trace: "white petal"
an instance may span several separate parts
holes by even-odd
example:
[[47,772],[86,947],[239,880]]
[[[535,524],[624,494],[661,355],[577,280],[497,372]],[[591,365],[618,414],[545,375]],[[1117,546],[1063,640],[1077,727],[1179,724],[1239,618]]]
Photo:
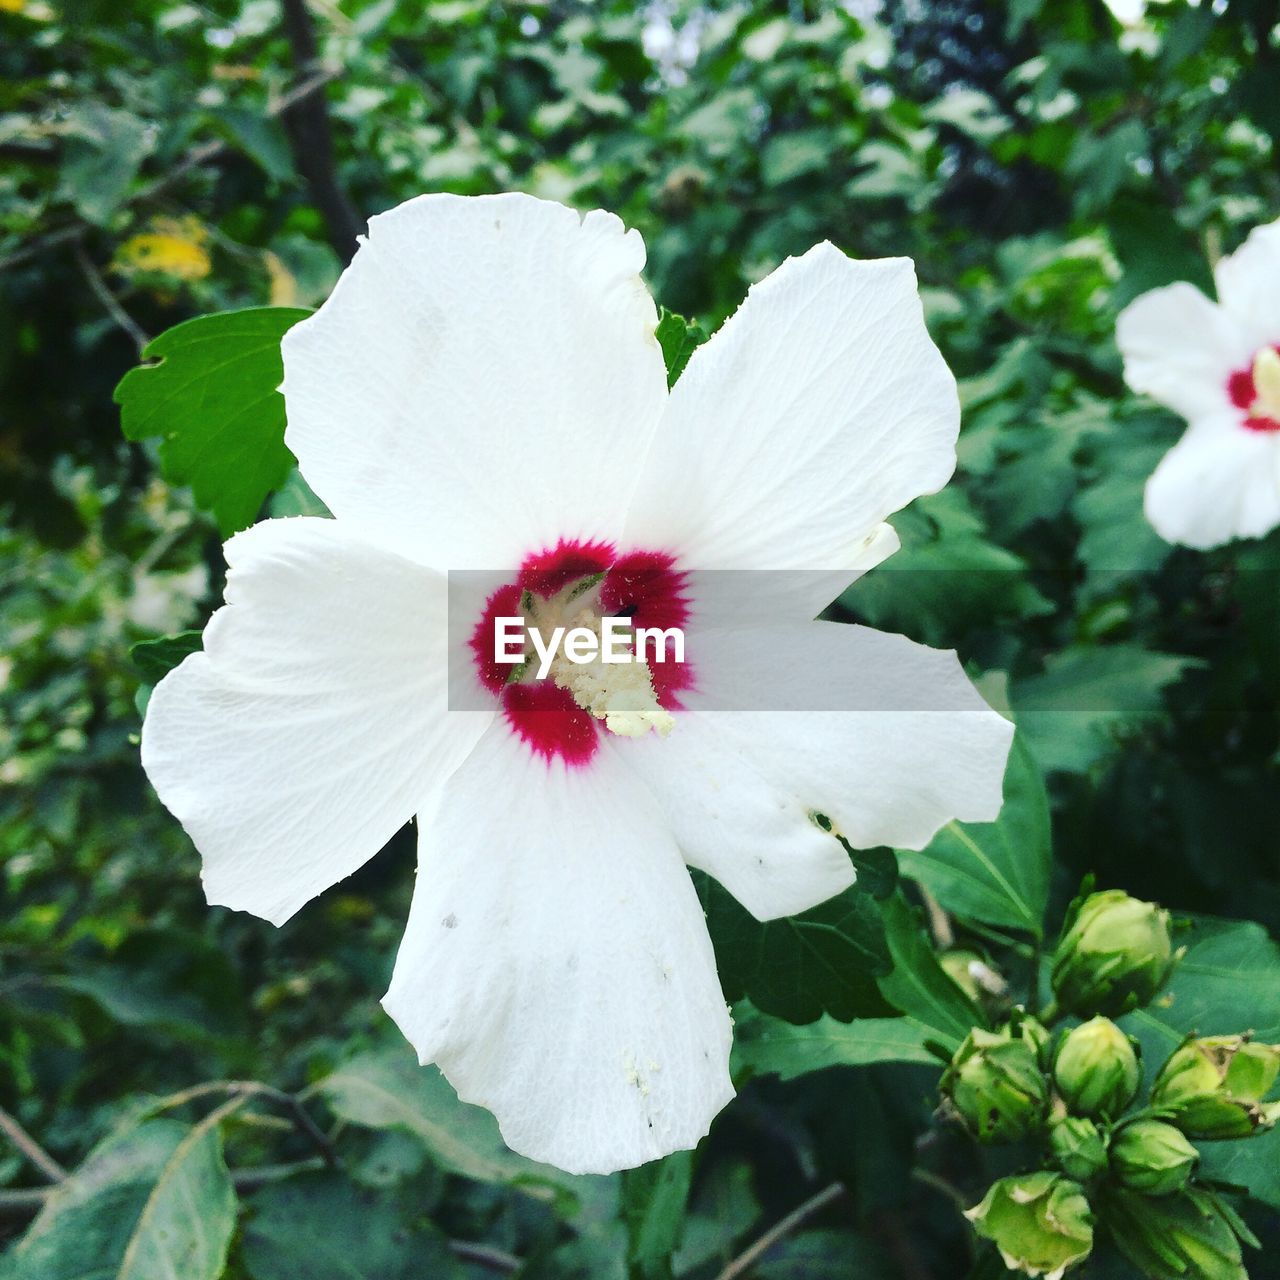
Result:
[[1201,549],[1218,546],[1237,538],[1257,538],[1280,524],[1280,433],[1248,431],[1235,418],[1220,418],[1195,424],[1163,459],[1146,485],[1144,505],[1147,518],[1163,539]]
[[857,580],[900,550],[900,539],[891,525],[882,522],[858,545],[841,557],[844,566],[838,569],[754,571],[691,570],[686,574],[687,592],[696,616],[686,629],[772,625],[782,621],[811,621]]
[[731,1032],[703,914],[672,836],[644,789],[607,747],[583,770],[546,765],[498,723],[447,785],[438,814],[421,833],[419,875],[411,915],[385,1005],[425,1062],[436,1061],[464,1100],[484,1105],[497,1116],[505,1139],[515,1151],[573,1172],[610,1172],[694,1146],[733,1092],[727,1069]]
[[1124,360],[1125,380],[1132,389],[1149,395],[1188,419],[1225,412],[1231,405],[1227,384],[1232,373],[1250,365],[1255,345],[1234,318],[1188,283],[1181,282],[1143,294],[1123,310],[1117,320],[1116,341]]
[[227,605],[215,613],[205,633],[205,652],[192,655],[157,685],[148,706],[142,736],[142,762],[161,799],[186,828],[204,859],[203,878],[209,902],[246,910],[280,924],[312,897],[360,867],[415,812],[429,805],[443,780],[474,744],[492,715],[446,711],[445,582],[438,574],[353,538],[337,520],[293,519],[266,521],[228,542]]
[[954,380],[925,327],[912,264],[908,259],[854,261],[826,242],[781,266],[751,291],[735,315],[694,355],[675,388],[649,457],[626,531],[630,544],[670,549],[692,568],[831,569],[848,566],[877,525],[914,498],[942,487],[954,469],[959,410]]
[[1280,344],[1280,219],[1269,224],[1255,228],[1236,252],[1220,260],[1214,271],[1219,300],[1225,309],[1238,319],[1255,346]]
[[816,827],[811,815],[822,812],[854,847],[922,848],[947,820],[989,821],[1000,809],[1004,768],[1014,728],[982,702],[952,653],[931,650],[905,639],[861,627],[821,622],[773,629],[708,633],[689,640],[697,691],[682,696],[687,705],[668,738],[638,740],[627,757],[663,804],[686,859],[717,878],[748,910],[761,919],[796,913],[832,896],[851,883],[849,861],[836,840]]
[[643,241],[612,215],[597,211],[583,218],[565,206],[514,194],[484,197],[422,196],[370,220],[369,236],[324,306],[283,339],[288,441],[310,483],[336,516],[354,521],[405,553],[441,568],[505,569],[563,537],[614,538],[667,393],[663,359],[654,335],[657,312],[639,276],[645,257]]

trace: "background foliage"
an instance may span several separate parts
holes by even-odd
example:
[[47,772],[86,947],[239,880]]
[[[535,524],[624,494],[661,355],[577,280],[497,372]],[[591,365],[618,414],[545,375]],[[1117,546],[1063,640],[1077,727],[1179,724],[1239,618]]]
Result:
[[[1179,278],[1209,285],[1208,263],[1280,210],[1280,63],[1269,0],[1158,4],[1127,28],[1098,0],[651,1],[302,0],[0,0],[0,1103],[50,1154],[51,1168],[0,1147],[0,1231],[26,1237],[0,1264],[3,1276],[151,1278],[176,1260],[184,1280],[468,1276],[930,1278],[1002,1273],[958,1216],[1015,1157],[981,1151],[936,1115],[937,1060],[1009,998],[1037,999],[1043,952],[1083,874],[1161,901],[1187,920],[1189,953],[1167,1001],[1128,1020],[1157,1058],[1186,1031],[1279,1034],[1280,826],[1280,536],[1203,555],[1166,547],[1142,521],[1141,485],[1182,424],[1124,390],[1112,337],[1116,310],[1142,290]],[[364,216],[428,189],[476,194],[508,188],[615,211],[645,234],[654,295],[710,332],[779,260],[827,237],[854,255],[915,258],[932,331],[960,380],[966,415],[957,481],[895,519],[905,550],[840,600],[838,612],[959,652],[992,700],[1013,710],[1022,731],[999,824],[945,831],[926,855],[859,850],[860,885],[801,919],[760,927],[710,881],[700,883],[737,1024],[740,1095],[699,1150],[614,1179],[570,1179],[506,1153],[491,1122],[414,1063],[378,1008],[409,902],[411,833],[280,930],[202,903],[196,854],[147,789],[135,753],[140,699],[174,656],[132,644],[199,626],[220,593],[219,532],[314,506],[265,408],[245,457],[201,448],[237,410],[146,369],[112,392],[152,336],[203,312],[272,307],[217,321],[263,335],[263,361],[227,393],[251,398],[270,374],[271,340],[332,286]],[[1280,1245],[1280,1146],[1274,1134],[1209,1153],[1214,1175],[1254,1192],[1245,1213],[1266,1247]],[[962,991],[937,953],[977,955],[1008,989]],[[735,1260],[769,1226],[816,1193],[812,1216],[769,1249]],[[205,328],[167,333],[150,353],[174,359],[220,335]],[[1093,1275],[1132,1274],[1100,1252]]]

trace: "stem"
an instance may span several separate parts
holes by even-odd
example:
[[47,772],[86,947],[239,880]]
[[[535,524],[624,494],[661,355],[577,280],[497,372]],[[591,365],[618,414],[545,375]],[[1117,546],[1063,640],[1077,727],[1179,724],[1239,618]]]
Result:
[[911,1177],[916,1181],[940,1194],[954,1205],[962,1213],[969,1208],[966,1197],[954,1186],[944,1178],[927,1169],[915,1168],[911,1172]]
[[7,1110],[0,1108],[0,1128],[18,1150],[52,1182],[60,1183],[68,1177],[67,1171],[34,1140]]
[[461,1260],[470,1262],[501,1274],[513,1274],[520,1269],[523,1264],[520,1258],[494,1247],[465,1241],[451,1239],[448,1243],[451,1250]]
[[33,1188],[31,1189],[10,1189],[0,1190],[0,1219],[11,1218],[28,1218],[34,1216],[40,1211],[53,1188]]
[[206,1082],[171,1095],[160,1102],[156,1111],[173,1109],[212,1093],[222,1092],[262,1098],[287,1108],[293,1117],[295,1127],[312,1141],[326,1165],[332,1169],[338,1166],[337,1154],[329,1138],[310,1116],[300,1099],[294,1095],[259,1082],[230,1080]]
[[716,1280],[733,1280],[747,1273],[754,1264],[776,1244],[811,1218],[843,1197],[846,1193],[844,1186],[839,1182],[831,1184],[806,1201],[782,1219],[727,1265],[719,1274]]
[[917,882],[917,888],[926,911],[930,929],[937,950],[944,951],[951,948],[955,941],[954,932],[949,917],[937,899],[924,885]]
[[[331,121],[324,94],[315,94],[293,105],[282,115],[296,168],[305,181],[313,203],[321,214],[328,230],[330,243],[344,265],[351,261],[364,226],[337,177]],[[320,64],[320,55],[313,22],[306,0],[282,0],[284,27],[298,75],[305,76]]]
[[150,339],[148,335],[127,312],[108,285],[100,272],[85,252],[82,244],[77,243],[75,247],[76,262],[94,294],[116,326],[130,337],[140,356]]
[[998,944],[1025,958],[1029,958],[1036,952],[1033,944],[1018,940],[999,930],[968,919],[964,924],[967,930],[987,940]]
[[[236,1191],[241,1193],[254,1190],[264,1185],[282,1180],[300,1173],[319,1170],[326,1167],[326,1161],[321,1155],[296,1161],[238,1168],[229,1171]],[[0,1219],[34,1217],[57,1188],[53,1186],[46,1188],[0,1189]],[[228,1114],[248,1099],[234,1097],[221,1107],[223,1114]],[[519,1265],[519,1259],[513,1259],[512,1271]],[[64,1172],[59,1182],[70,1176]]]
[[250,1191],[269,1183],[276,1182],[300,1173],[318,1170],[325,1167],[321,1157],[311,1157],[304,1160],[268,1165],[237,1168],[230,1171],[234,1187],[239,1192]]
[[1028,990],[1027,1009],[1034,1016],[1038,1017],[1040,1010],[1040,972],[1042,961],[1042,942],[1038,937],[1033,945]]

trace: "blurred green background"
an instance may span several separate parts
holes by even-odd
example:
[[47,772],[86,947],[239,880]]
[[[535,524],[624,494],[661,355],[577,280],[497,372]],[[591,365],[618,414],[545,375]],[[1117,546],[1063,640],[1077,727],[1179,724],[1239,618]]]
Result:
[[[933,335],[959,378],[965,413],[957,480],[895,519],[905,550],[846,599],[851,615],[959,653],[989,696],[1016,712],[1049,786],[1054,826],[1053,904],[1058,915],[1086,872],[1175,909],[1253,920],[1280,932],[1280,536],[1203,555],[1165,546],[1142,519],[1142,485],[1183,424],[1125,390],[1112,334],[1117,310],[1143,290],[1181,278],[1210,289],[1210,262],[1280,211],[1280,59],[1272,0],[1127,5],[1124,23],[1100,0],[850,0],[840,3],[421,0],[0,1],[0,1104],[68,1168],[139,1106],[207,1080],[250,1079],[294,1093],[392,1040],[380,1007],[413,883],[411,832],[280,930],[202,903],[196,853],[150,791],[138,765],[135,642],[203,623],[222,589],[219,530],[185,490],[162,477],[153,445],[124,442],[111,392],[149,337],[194,314],[252,305],[316,306],[334,283],[365,217],[422,191],[520,191],[617,213],[646,237],[649,284],[660,303],[713,329],[780,260],[826,237],[854,256],[914,258]],[[810,1190],[840,1179],[845,1201],[743,1275],[928,1280],[1003,1270],[974,1247],[957,1212],[1001,1169],[961,1153],[945,1181],[919,1167],[951,1139],[931,1119],[936,1071],[884,1065],[748,1083],[691,1167],[633,1175],[625,1203],[681,1207],[618,1223],[618,1179],[521,1189],[519,1168],[459,1162],[421,1131],[328,1090],[345,1171],[329,1174],[286,1099],[242,1109],[225,1136],[242,1207],[225,1274],[255,1280],[494,1275],[605,1277],[645,1271],[643,1230],[682,1239],[673,1271],[707,1280]],[[24,1229],[40,1179],[14,1149],[0,1142],[0,1234]],[[958,923],[958,941],[1003,965],[1007,944]],[[296,478],[269,500],[275,514],[307,509]],[[1276,1244],[1274,1215],[1253,1225]]]

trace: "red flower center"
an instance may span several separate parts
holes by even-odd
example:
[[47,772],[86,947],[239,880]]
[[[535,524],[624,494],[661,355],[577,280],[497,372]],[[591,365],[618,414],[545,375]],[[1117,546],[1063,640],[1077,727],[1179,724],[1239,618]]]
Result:
[[[469,642],[480,683],[498,698],[509,727],[534,751],[549,761],[558,758],[572,766],[586,765],[598,750],[600,733],[607,731],[603,723],[577,702],[572,692],[549,678],[538,678],[534,671],[498,661],[498,619],[520,617],[526,593],[543,602],[580,587],[594,586],[601,616],[628,618],[633,627],[662,631],[684,627],[690,613],[686,574],[676,567],[675,558],[666,552],[636,551],[620,555],[609,543],[563,539],[555,546],[528,556],[512,581],[490,594]],[[680,693],[693,685],[691,668],[668,649],[663,660],[648,664],[655,698],[664,710],[678,710]]]
[[1269,351],[1280,358],[1280,345],[1261,350],[1249,367],[1232,372],[1228,380],[1228,394],[1234,406],[1242,411],[1242,424],[1249,430],[1261,432],[1280,432],[1280,404],[1276,404],[1276,397],[1272,388],[1259,385],[1258,373]]

